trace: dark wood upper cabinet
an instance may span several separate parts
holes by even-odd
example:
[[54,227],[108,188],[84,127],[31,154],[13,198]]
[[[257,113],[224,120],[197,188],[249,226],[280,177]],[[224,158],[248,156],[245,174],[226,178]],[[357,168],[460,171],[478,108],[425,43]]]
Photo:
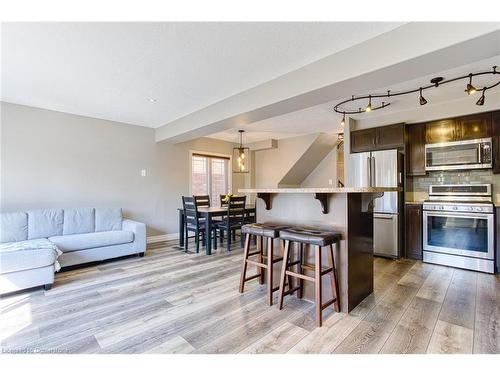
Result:
[[404,143],[404,124],[395,124],[376,128],[377,133],[376,140],[377,149],[391,149],[395,148],[402,147]]
[[[493,173],[500,173],[500,111],[492,113],[492,125],[493,147]],[[498,216],[496,220],[500,221],[500,216]]]
[[422,246],[423,248],[422,239],[422,205],[418,204],[406,204],[405,207],[405,254],[406,258],[413,259],[422,260]]
[[425,139],[426,143],[432,143],[451,142],[455,140],[455,126],[456,124],[455,119],[445,119],[447,120],[442,120],[430,122],[426,124],[426,134]]
[[370,129],[359,130],[351,132],[351,152],[361,152],[374,150],[376,147],[376,128],[368,128]]
[[387,126],[351,131],[351,153],[361,152],[372,151],[397,148],[399,147],[403,147],[404,143],[404,124],[396,124]]
[[426,143],[432,143],[449,142],[476,139],[491,137],[492,133],[491,120],[491,113],[478,114],[430,122],[426,124]]
[[426,124],[420,124],[406,125],[406,153],[407,169],[406,174],[409,176],[420,176],[426,174],[425,165],[425,136]]
[[473,139],[488,138],[492,136],[491,129],[491,113],[484,114],[480,114],[456,118],[455,129],[455,140],[468,140]]

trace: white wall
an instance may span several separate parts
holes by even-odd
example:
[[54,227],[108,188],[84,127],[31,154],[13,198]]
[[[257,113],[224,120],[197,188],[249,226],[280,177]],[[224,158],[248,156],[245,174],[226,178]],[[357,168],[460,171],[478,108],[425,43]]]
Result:
[[304,136],[296,137],[279,140],[277,148],[264,150],[255,152],[255,181],[254,183],[256,188],[276,188],[283,177],[314,141],[317,137],[317,133]]
[[[177,233],[177,209],[181,204],[181,195],[189,195],[189,150],[221,153],[231,155],[233,143],[204,138],[180,144],[156,143],[153,129],[6,103],[1,103],[1,179],[0,210],[4,212],[49,207],[111,206],[122,207],[126,216],[147,223],[149,234]],[[233,191],[244,185],[244,176],[235,174],[233,178]],[[146,169],[147,177],[140,177],[140,169]]]

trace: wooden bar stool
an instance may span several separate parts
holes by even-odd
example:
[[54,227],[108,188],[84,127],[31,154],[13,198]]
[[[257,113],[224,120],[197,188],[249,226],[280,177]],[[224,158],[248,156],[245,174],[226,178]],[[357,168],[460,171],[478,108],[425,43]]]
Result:
[[[259,277],[260,284],[264,284],[264,274],[263,270],[267,270],[267,292],[269,305],[273,304],[273,292],[277,291],[280,287],[273,287],[273,265],[283,260],[283,256],[274,256],[274,242],[273,240],[280,237],[280,231],[289,227],[281,225],[266,223],[267,224],[255,223],[242,226],[242,234],[245,234],[244,256],[240,280],[239,292],[243,294],[245,282]],[[251,252],[250,247],[252,235],[256,238],[260,246],[258,250]],[[257,267],[258,273],[251,276],[247,276],[247,271],[248,263]],[[267,238],[267,254],[264,253],[264,238]],[[249,258],[253,256],[257,256],[257,261]],[[289,287],[291,287],[291,278],[289,278]]]
[[[338,244],[341,238],[340,234],[336,232],[310,229],[295,228],[280,231],[280,238],[285,240],[285,245],[280,283],[279,292],[279,309],[283,309],[283,300],[285,295],[291,294],[290,290],[285,291],[285,279],[288,275],[299,279],[299,288],[298,297],[301,298],[303,294],[303,280],[314,282],[315,286],[316,321],[318,326],[322,327],[322,311],[329,306],[333,304],[335,312],[339,312],[339,295],[337,275],[333,251],[333,244]],[[293,272],[290,268],[297,262],[289,262],[290,254],[290,244],[294,242],[300,244],[299,262],[300,260],[299,272]],[[324,304],[322,298],[322,276],[330,274],[330,278],[333,298]],[[304,258],[304,245],[309,245],[314,246],[315,252],[315,264],[305,264],[303,260]],[[328,247],[329,267],[322,267],[322,259],[321,255],[323,247]],[[313,270],[315,275],[314,277],[303,274],[303,269]]]

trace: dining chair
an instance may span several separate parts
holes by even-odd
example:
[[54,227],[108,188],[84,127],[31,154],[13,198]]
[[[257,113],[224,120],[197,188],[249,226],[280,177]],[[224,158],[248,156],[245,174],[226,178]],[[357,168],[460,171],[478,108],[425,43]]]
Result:
[[[224,219],[220,223],[216,224],[216,228],[219,230],[221,237],[225,233],[227,236],[227,250],[230,251],[231,242],[231,232],[235,231],[239,229],[244,225],[245,215],[246,200],[246,196],[234,196],[229,199],[227,206],[227,213]],[[242,246],[243,248],[243,235],[241,237]]]
[[[196,234],[194,235],[196,246],[196,252],[199,253],[200,235],[203,243],[206,235],[206,222],[199,216],[197,201],[195,197],[185,196],[182,197],[185,221],[185,240],[184,244],[186,253],[188,250],[188,244],[189,232],[193,232]],[[217,249],[217,234],[215,226],[213,230],[214,249]]]

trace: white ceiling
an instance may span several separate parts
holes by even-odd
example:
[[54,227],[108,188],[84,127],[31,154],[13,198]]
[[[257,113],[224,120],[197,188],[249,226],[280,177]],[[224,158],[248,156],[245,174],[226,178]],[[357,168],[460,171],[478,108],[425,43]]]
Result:
[[[381,124],[403,121],[411,122],[417,113],[423,109],[427,110],[435,106],[438,112],[443,113],[444,106],[463,99],[470,103],[470,108],[475,111],[487,110],[486,105],[500,108],[497,96],[491,97],[495,93],[500,93],[500,85],[485,94],[487,104],[483,107],[474,106],[480,94],[469,97],[464,92],[466,81],[459,81],[424,91],[423,95],[428,102],[424,108],[419,105],[418,94],[391,98],[391,105],[385,109],[351,116],[356,120]],[[324,104],[246,125],[240,128],[246,129],[245,139],[248,143],[271,138],[280,139],[320,132],[332,132],[337,133],[341,131],[339,124],[342,117],[333,111],[333,107],[345,98],[339,98]],[[414,80],[401,83],[388,88],[380,88],[369,93],[385,93],[389,89],[394,92],[411,88],[417,88],[428,84],[431,78],[438,76],[442,76],[446,79],[464,75],[473,72],[492,70],[492,66],[496,65],[500,67],[500,55],[496,57],[440,72]],[[500,81],[500,75],[492,76],[491,75],[474,78],[473,84],[477,87],[482,87]],[[237,140],[237,128],[231,129],[211,135],[210,137],[233,142]],[[349,98],[352,94],[359,95],[368,93],[347,93],[345,99]],[[372,104],[378,104],[375,100]]]
[[144,126],[157,127],[230,96],[260,84],[334,53],[398,27],[401,23],[271,23],[2,23],[1,100],[9,102]]

